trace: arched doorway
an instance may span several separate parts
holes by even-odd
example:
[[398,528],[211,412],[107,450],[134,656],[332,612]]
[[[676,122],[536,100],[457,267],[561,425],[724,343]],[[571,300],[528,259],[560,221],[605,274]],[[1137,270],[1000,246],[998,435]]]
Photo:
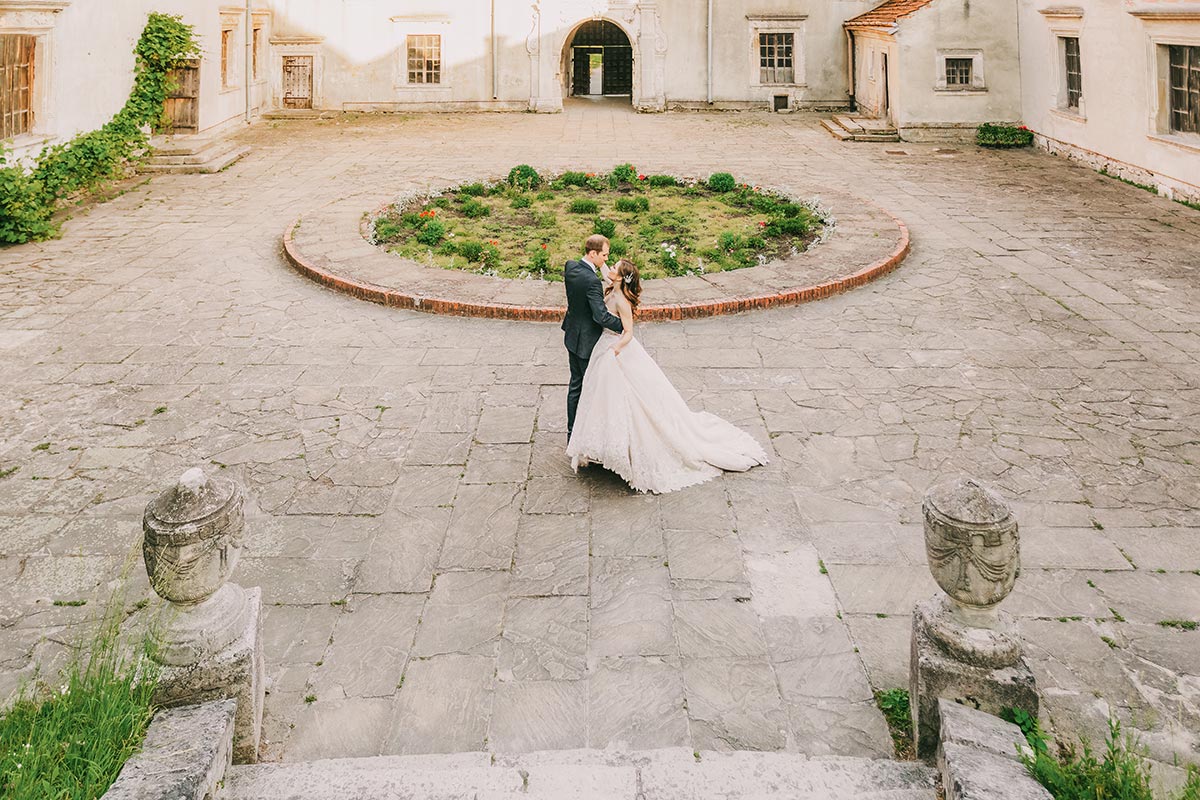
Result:
[[628,36],[618,25],[607,20],[592,20],[582,23],[567,41],[564,54],[565,63],[563,73],[566,79],[565,94],[571,96],[601,96],[628,97],[632,102],[634,70],[633,48]]

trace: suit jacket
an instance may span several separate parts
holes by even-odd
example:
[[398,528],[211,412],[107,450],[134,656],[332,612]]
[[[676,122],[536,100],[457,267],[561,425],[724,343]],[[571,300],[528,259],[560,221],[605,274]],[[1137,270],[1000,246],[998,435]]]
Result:
[[621,320],[609,312],[604,303],[602,281],[588,261],[570,259],[564,267],[564,281],[567,299],[567,311],[562,325],[565,345],[568,351],[583,359],[588,359],[604,328],[620,333],[624,331]]

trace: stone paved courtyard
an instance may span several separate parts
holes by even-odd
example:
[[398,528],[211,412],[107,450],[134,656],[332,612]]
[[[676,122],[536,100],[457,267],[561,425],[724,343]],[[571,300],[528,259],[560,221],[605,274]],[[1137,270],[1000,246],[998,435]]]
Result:
[[[242,134],[254,153],[220,175],[160,177],[68,223],[61,240],[0,251],[0,695],[9,695],[40,661],[52,662],[136,550],[145,502],[194,464],[237,476],[249,489],[246,551],[234,579],[264,588],[269,675],[266,757],[292,761],[344,755],[619,746],[789,750],[813,754],[891,755],[891,744],[870,689],[907,685],[909,611],[936,589],[923,562],[919,501],[931,483],[963,472],[992,482],[1014,502],[1023,531],[1023,574],[1005,608],[1018,616],[1050,721],[1060,733],[1101,736],[1109,712],[1138,729],[1158,760],[1200,761],[1200,633],[1158,624],[1200,619],[1200,213],[1037,152],[984,152],[965,146],[839,144],[806,115],[636,115],[615,107],[570,106],[564,115],[441,115],[263,123]],[[799,307],[643,327],[640,336],[691,403],[735,420],[774,453],[770,466],[663,497],[635,496],[602,470],[572,476],[563,457],[566,361],[556,325],[441,317],[374,306],[328,291],[292,273],[280,256],[280,233],[303,211],[361,192],[364,210],[389,191],[500,174],[522,160],[546,168],[604,169],[627,159],[645,171],[732,172],[765,184],[832,186],[871,198],[911,226],[914,251],[896,272],[852,293]],[[134,598],[147,592],[141,563],[133,564]]]

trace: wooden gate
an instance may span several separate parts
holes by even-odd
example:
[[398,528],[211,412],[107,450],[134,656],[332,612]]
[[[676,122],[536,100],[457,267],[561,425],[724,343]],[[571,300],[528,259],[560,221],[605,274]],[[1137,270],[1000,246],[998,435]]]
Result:
[[195,133],[199,131],[200,65],[199,59],[190,59],[186,65],[168,72],[168,83],[174,87],[169,93],[164,103],[164,115],[168,121],[169,133]]
[[287,109],[311,109],[313,105],[313,65],[314,57],[310,56],[283,56],[283,107]]
[[0,39],[0,139],[6,139],[32,131],[34,126],[33,101],[34,59],[37,38],[29,35],[2,35]]

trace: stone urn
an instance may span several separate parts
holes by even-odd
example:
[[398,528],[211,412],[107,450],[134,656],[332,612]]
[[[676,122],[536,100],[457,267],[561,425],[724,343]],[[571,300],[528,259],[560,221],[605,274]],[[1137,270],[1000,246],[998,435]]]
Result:
[[196,467],[184,473],[179,480],[149,503],[143,517],[143,554],[151,586],[169,604],[152,631],[154,660],[168,666],[187,666],[226,648],[245,631],[252,608],[244,588],[227,582],[240,555],[244,528],[243,495],[235,481],[209,476]]
[[918,756],[931,757],[938,743],[937,710],[939,699],[953,700],[996,714],[1006,707],[1022,708],[1036,717],[1038,700],[1033,674],[1024,660],[1016,622],[997,607],[1011,593],[1019,574],[1019,537],[1017,521],[1005,500],[994,490],[971,478],[962,478],[933,486],[927,493],[922,506],[926,552],[931,573],[943,593],[918,604],[914,610],[910,671],[910,694]]

